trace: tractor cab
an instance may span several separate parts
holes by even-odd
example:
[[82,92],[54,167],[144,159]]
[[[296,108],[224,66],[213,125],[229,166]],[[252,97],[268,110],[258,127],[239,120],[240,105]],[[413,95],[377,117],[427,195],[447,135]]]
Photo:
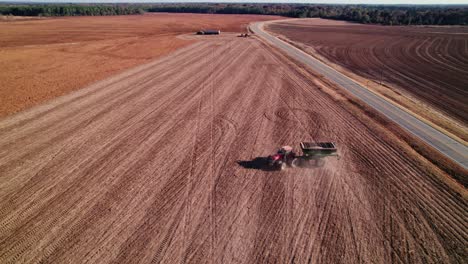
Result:
[[278,154],[288,154],[292,152],[293,150],[294,149],[290,146],[285,146],[281,147],[278,151]]

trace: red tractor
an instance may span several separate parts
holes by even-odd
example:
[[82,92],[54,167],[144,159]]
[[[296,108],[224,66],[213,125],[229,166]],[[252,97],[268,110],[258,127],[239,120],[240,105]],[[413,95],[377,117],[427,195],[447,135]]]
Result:
[[292,163],[296,157],[296,155],[293,151],[292,147],[288,146],[283,146],[278,150],[276,154],[269,156],[268,157],[268,162],[269,166],[274,168],[283,170],[284,169],[288,166],[292,166]]
[[300,167],[308,165],[314,163],[314,167],[322,166],[324,162],[323,158],[327,156],[337,156],[337,149],[335,143],[329,142],[301,142],[300,144],[303,154],[299,156],[294,153],[293,148],[289,146],[284,146],[279,149],[276,154],[272,155],[268,157],[268,162],[269,166],[274,168],[283,170],[288,167]]

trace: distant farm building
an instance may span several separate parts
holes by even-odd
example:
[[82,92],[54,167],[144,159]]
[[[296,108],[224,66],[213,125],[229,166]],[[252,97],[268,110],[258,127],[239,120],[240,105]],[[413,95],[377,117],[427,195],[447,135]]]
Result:
[[197,35],[218,35],[222,32],[219,30],[201,30],[197,32]]

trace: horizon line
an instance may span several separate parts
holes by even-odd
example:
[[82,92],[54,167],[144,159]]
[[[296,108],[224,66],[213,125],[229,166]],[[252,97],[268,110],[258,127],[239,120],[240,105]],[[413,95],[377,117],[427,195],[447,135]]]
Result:
[[392,6],[412,6],[416,5],[425,6],[468,6],[468,2],[466,3],[413,3],[409,4],[403,3],[358,3],[360,2],[352,3],[342,3],[338,2],[334,3],[316,2],[308,2],[300,1],[296,2],[278,1],[241,1],[243,0],[235,1],[176,1],[150,1],[152,0],[146,1],[124,1],[114,0],[110,1],[106,0],[99,1],[77,0],[63,0],[65,1],[57,0],[50,0],[52,1],[44,0],[37,1],[33,0],[27,1],[4,0],[0,0],[1,3],[22,4],[27,4],[32,3],[39,4],[43,3],[54,4],[70,4],[75,3],[98,4],[149,4],[196,4],[290,4],[321,5],[362,5],[377,6],[381,5]]

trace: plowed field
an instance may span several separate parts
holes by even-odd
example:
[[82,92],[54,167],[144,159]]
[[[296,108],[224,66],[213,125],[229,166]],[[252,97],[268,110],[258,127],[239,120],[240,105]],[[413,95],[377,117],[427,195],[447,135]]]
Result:
[[[321,56],[361,76],[396,88],[400,93],[409,95],[462,123],[466,126],[468,122],[468,27],[412,27],[365,25],[316,19],[300,20],[271,24],[268,28],[272,31],[285,36],[292,41],[303,43],[311,47]],[[458,136],[466,138],[466,134]],[[430,113],[426,118],[431,119]]]
[[17,112],[59,96],[81,88],[94,82],[114,75],[124,70],[148,62],[194,42],[176,37],[181,34],[193,33],[201,29],[213,28],[231,32],[245,32],[247,24],[253,21],[271,20],[278,18],[273,16],[245,15],[169,14],[160,13],[131,16],[43,18],[39,20],[0,22],[0,117]]
[[[460,262],[466,261],[468,205],[465,198],[440,180],[447,176],[424,161],[370,119],[353,114],[344,98],[331,94],[318,77],[305,72],[254,38],[247,39],[227,36],[208,38],[154,61],[27,111],[0,121],[0,263],[75,263],[80,262],[151,263],[211,262],[216,263],[362,263],[434,263]],[[268,171],[263,165],[264,157],[282,145],[289,144],[296,147],[301,140],[329,140],[337,142],[341,158],[328,158],[322,167],[293,168],[283,171]]]

